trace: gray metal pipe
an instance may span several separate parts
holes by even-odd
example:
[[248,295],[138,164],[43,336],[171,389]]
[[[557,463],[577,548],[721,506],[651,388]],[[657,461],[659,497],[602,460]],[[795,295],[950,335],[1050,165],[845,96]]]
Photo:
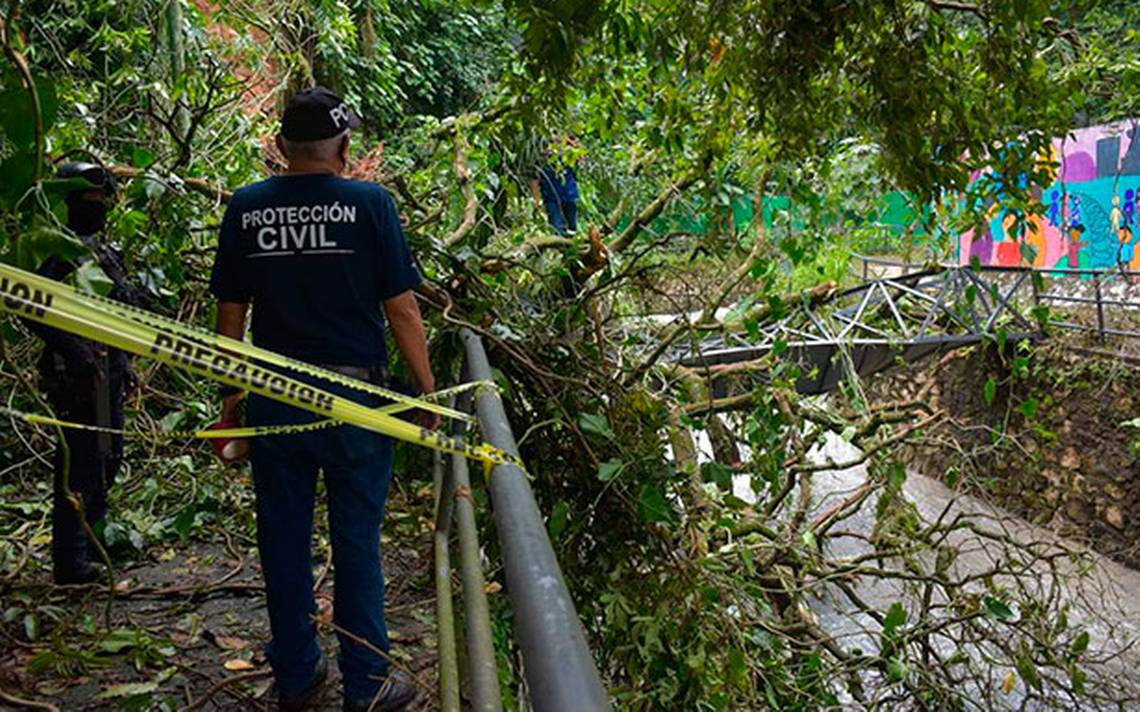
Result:
[[433,473],[436,495],[436,521],[434,535],[434,568],[438,634],[440,707],[443,712],[460,712],[460,698],[458,660],[452,597],[448,526],[450,521],[455,488],[454,480],[449,471],[445,471],[441,455],[437,450],[434,454]]
[[461,455],[452,455],[452,464],[456,486],[455,513],[459,545],[459,555],[463,588],[465,635],[467,643],[471,684],[471,708],[479,712],[501,712],[502,706],[497,661],[495,653],[474,512],[470,494],[470,484],[466,459]]
[[[525,473],[515,465],[499,465],[492,472],[490,487],[495,521],[502,552],[508,591],[512,603],[517,641],[522,652],[532,704],[538,712],[588,712],[610,710],[610,703],[561,572]],[[517,456],[518,449],[498,393],[489,389],[476,396],[477,411],[484,438],[497,447]],[[460,333],[465,347],[470,378],[490,381],[492,373],[479,336],[464,328]]]
[[[471,707],[478,712],[501,712],[502,706],[497,660],[495,652],[481,558],[479,540],[467,461],[463,455],[454,454],[451,460],[454,489],[454,514],[458,537],[461,578],[463,587],[465,634],[467,644],[471,690]],[[471,392],[463,392],[454,407],[466,413],[471,407]],[[453,433],[458,436],[465,436],[465,424],[458,422]]]

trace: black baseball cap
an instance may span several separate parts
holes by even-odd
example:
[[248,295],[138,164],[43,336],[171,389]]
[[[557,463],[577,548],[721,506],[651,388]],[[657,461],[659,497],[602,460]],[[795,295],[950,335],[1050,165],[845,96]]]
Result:
[[358,128],[361,124],[360,119],[342,99],[325,87],[318,86],[298,92],[292,97],[286,106],[281,123],[281,135],[289,141],[316,141],[334,137],[351,128]]

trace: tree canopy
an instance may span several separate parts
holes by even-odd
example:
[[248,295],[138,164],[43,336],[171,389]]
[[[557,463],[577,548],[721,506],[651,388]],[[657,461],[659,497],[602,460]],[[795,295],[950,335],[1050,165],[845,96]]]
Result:
[[[343,94],[364,118],[349,173],[391,190],[428,283],[422,293],[441,383],[460,378],[459,325],[486,337],[535,490],[605,679],[622,709],[816,709],[844,705],[960,709],[1015,706],[1001,690],[1016,683],[1040,705],[1128,700],[1127,683],[1091,665],[1087,629],[1067,619],[1068,605],[1027,586],[1021,561],[1051,557],[992,531],[980,535],[1005,556],[983,575],[954,568],[956,532],[981,527],[971,520],[925,522],[904,495],[903,445],[943,415],[918,396],[874,406],[856,381],[824,400],[796,393],[801,367],[772,355],[742,368],[760,379],[679,364],[672,354],[711,333],[747,333],[851,284],[852,252],[907,252],[918,261],[943,259],[958,232],[981,221],[987,198],[1028,214],[1042,210],[1031,195],[1057,170],[1047,147],[1069,129],[1140,115],[1140,5],[1123,1],[959,0],[604,0],[196,0],[10,0],[0,16],[0,261],[31,268],[52,254],[74,259],[88,249],[65,228],[63,196],[77,184],[52,177],[57,162],[82,156],[106,164],[124,185],[107,237],[125,248],[131,273],[166,314],[209,326],[214,306],[204,286],[229,192],[283,167],[272,141],[283,102],[296,89],[322,83]],[[191,536],[215,542],[226,527],[249,531],[251,515],[196,501],[174,504],[155,493],[150,510],[122,517],[138,548]],[[206,425],[217,408],[210,386],[152,368],[131,418],[136,425]],[[553,146],[564,151],[571,133],[579,145],[566,154],[581,181],[581,230],[556,236],[530,194],[530,183]],[[821,512],[812,500],[811,477],[825,469],[813,454],[835,436],[858,448],[849,465],[867,467],[865,480],[842,506]],[[811,612],[820,581],[830,581],[874,639],[874,651],[853,644]],[[14,431],[3,435],[4,498],[31,493],[42,462],[25,463]],[[830,547],[864,501],[877,515],[868,554],[851,558]],[[519,693],[521,677],[505,601],[494,610],[503,687]],[[4,371],[20,375],[30,367],[31,338],[11,319],[3,328]],[[907,581],[899,600],[885,607],[864,603],[849,581]],[[226,482],[223,467],[194,452],[202,492]],[[35,409],[33,396],[14,378],[5,386],[21,409]],[[95,268],[78,271],[79,287],[102,292],[106,281]],[[423,451],[399,456],[408,472],[427,472]],[[1025,180],[973,180],[982,170]],[[0,519],[5,538],[20,524]]]

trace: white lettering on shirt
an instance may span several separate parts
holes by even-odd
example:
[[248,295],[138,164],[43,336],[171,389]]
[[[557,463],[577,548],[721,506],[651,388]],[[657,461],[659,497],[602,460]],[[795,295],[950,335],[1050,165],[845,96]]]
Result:
[[304,255],[355,254],[354,249],[341,249],[336,240],[329,237],[327,230],[328,224],[356,224],[357,206],[334,201],[326,204],[294,206],[261,207],[242,212],[240,220],[243,231],[257,227],[256,249],[249,254],[249,258],[299,254]]

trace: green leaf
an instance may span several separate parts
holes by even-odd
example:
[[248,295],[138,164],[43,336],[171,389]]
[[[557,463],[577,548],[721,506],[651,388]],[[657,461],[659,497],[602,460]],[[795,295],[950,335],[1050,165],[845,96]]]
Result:
[[1015,615],[1012,609],[1003,601],[996,597],[988,595],[984,597],[984,604],[988,613],[992,616],[1005,621],[1013,619]]
[[715,483],[720,491],[732,492],[732,479],[735,473],[734,469],[717,461],[701,463],[700,468],[702,481]]
[[139,643],[139,637],[135,631],[121,628],[113,631],[101,642],[99,646],[102,651],[110,653],[118,653],[131,648],[137,647]]
[[737,511],[741,511],[747,509],[751,506],[749,502],[733,495],[730,494],[724,497],[724,504],[731,509]]
[[995,399],[996,393],[996,383],[993,378],[988,379],[984,385],[984,389],[983,393],[985,401],[987,405],[992,405]]
[[[33,148],[35,140],[35,131],[34,108],[30,94],[21,84],[15,84],[0,91],[0,128],[8,140],[17,148]],[[40,102],[41,118],[45,132],[53,124],[58,112],[58,103],[53,84],[47,79],[41,78],[36,81],[37,94]]]
[[1023,242],[1020,247],[1020,253],[1023,260],[1028,264],[1032,264],[1037,256],[1038,252],[1037,248],[1029,242]]
[[909,671],[907,667],[903,661],[895,657],[890,657],[887,662],[887,670],[889,678],[895,682],[901,682],[907,678]]
[[552,541],[557,541],[564,530],[568,521],[569,505],[565,500],[561,500],[555,504],[550,517],[549,526],[550,536]]
[[677,515],[667,501],[661,488],[646,484],[641,491],[638,500],[638,513],[645,522],[665,524],[672,523],[677,519]]
[[29,613],[24,616],[24,628],[26,637],[30,641],[34,641],[38,639],[40,630],[39,617],[33,613]]
[[38,265],[48,258],[54,256],[66,261],[73,261],[81,256],[89,253],[89,248],[81,241],[69,233],[50,226],[42,225],[34,228],[25,233],[21,240],[22,246],[29,250],[34,261]]
[[105,544],[108,549],[114,548],[129,541],[125,527],[117,522],[108,522],[105,526],[103,534]]
[[192,507],[188,507],[181,512],[174,520],[170,527],[178,534],[181,541],[185,542],[189,536],[196,522],[197,517],[197,513]]
[[729,651],[729,666],[730,680],[740,689],[745,691],[748,687],[748,679],[746,659],[743,653],[734,648]]
[[1014,373],[1023,377],[1027,376],[1029,372],[1029,361],[1027,357],[1021,356],[1015,358],[1012,366]]
[[612,459],[607,461],[600,463],[598,470],[597,476],[600,481],[607,482],[615,478],[621,471],[625,467],[625,463],[617,459]]
[[579,415],[578,424],[584,432],[603,437],[612,440],[615,436],[605,415],[584,413]]
[[1079,655],[1079,654],[1084,652],[1088,649],[1090,641],[1090,635],[1087,631],[1083,631],[1073,642],[1071,648],[1072,653]]
[[133,697],[152,694],[159,689],[159,683],[153,681],[141,683],[128,683],[111,686],[97,695],[95,699],[109,699]]
[[885,638],[893,638],[896,630],[905,624],[907,620],[907,613],[901,602],[895,602],[889,608],[883,623],[882,633]]
[[77,285],[83,290],[105,296],[112,290],[113,283],[94,260],[81,264],[75,273]]
[[149,199],[153,200],[162,196],[166,191],[166,187],[163,183],[149,178],[143,181],[145,195]]
[[1023,681],[1030,687],[1040,689],[1041,687],[1041,681],[1036,671],[1036,667],[1027,650],[1022,650],[1015,661],[1018,672]]
[[144,170],[150,167],[155,161],[155,154],[146,148],[139,147],[134,149],[132,156],[132,160],[135,166]]
[[1079,695],[1084,693],[1085,688],[1085,683],[1087,679],[1087,674],[1077,666],[1073,665],[1070,671],[1071,680],[1074,692]]
[[[16,198],[25,193],[33,184],[35,160],[31,150],[19,149],[0,163],[0,195],[10,198]],[[3,94],[0,94],[0,103],[3,102]]]
[[45,133],[54,125],[58,116],[59,102],[54,82],[45,77],[37,77],[35,81],[41,112],[41,119]]
[[1038,407],[1038,401],[1034,399],[1028,399],[1021,404],[1021,411],[1027,419],[1034,419],[1036,415]]

